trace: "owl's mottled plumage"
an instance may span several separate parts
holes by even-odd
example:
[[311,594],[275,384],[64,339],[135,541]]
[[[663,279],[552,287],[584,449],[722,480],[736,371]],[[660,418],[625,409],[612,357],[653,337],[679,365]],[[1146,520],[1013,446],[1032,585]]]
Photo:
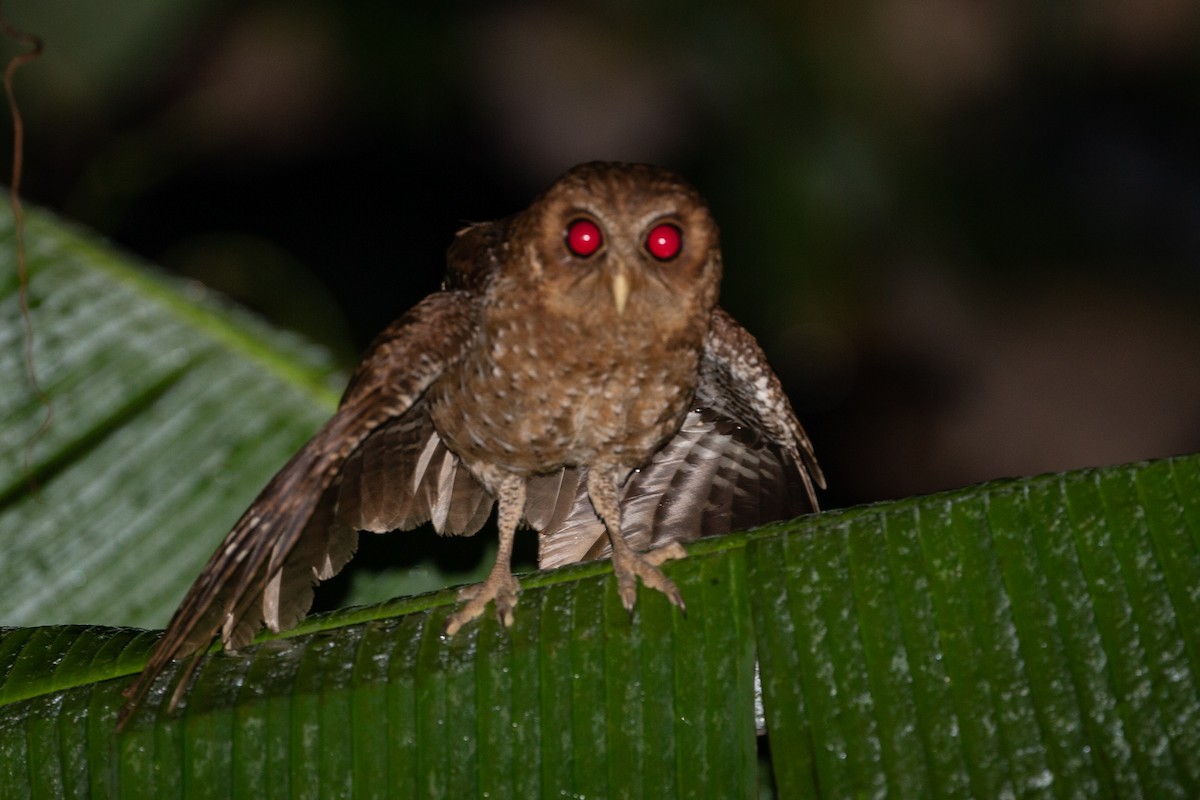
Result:
[[488,580],[461,593],[464,602],[446,625],[451,634],[493,602],[501,621],[510,625],[519,587],[509,567],[514,531],[522,521],[539,531],[539,563],[543,568],[610,555],[623,603],[632,609],[638,577],[682,607],[682,597],[657,564],[683,554],[679,543],[816,509],[814,485],[824,485],[809,442],[755,340],[716,304],[722,267],[716,226],[701,196],[678,176],[652,166],[595,162],[571,169],[528,209],[505,220],[466,227],[449,249],[446,284],[378,336],[353,377],[337,413],[277,474],[240,519],[189,591],[138,680],[127,691],[126,717],[169,661],[205,648],[219,632],[227,648],[245,645],[264,622],[274,631],[292,626],[308,612],[314,583],[336,574],[354,552],[359,531],[410,529],[430,519],[441,534],[471,535],[483,525],[497,501],[500,550]]

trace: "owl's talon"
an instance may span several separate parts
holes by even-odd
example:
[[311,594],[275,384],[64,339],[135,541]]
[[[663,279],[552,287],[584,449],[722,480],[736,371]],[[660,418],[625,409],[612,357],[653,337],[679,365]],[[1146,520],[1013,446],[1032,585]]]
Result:
[[682,557],[686,554],[683,547],[677,542],[644,554],[639,554],[632,551],[623,551],[628,554],[614,554],[614,569],[618,585],[618,592],[624,607],[632,614],[637,599],[637,578],[640,577],[644,585],[664,594],[671,603],[686,613],[685,605],[681,594],[675,583],[663,574],[658,565],[667,560]]
[[623,606],[632,618],[637,596],[636,578],[634,573],[620,570],[616,570],[616,574],[618,587],[618,593]]
[[465,603],[449,617],[443,630],[444,635],[452,636],[467,623],[481,616],[490,601],[494,603],[498,621],[505,627],[511,627],[520,589],[519,582],[508,571],[492,573],[484,582],[464,587],[458,591],[458,600]]

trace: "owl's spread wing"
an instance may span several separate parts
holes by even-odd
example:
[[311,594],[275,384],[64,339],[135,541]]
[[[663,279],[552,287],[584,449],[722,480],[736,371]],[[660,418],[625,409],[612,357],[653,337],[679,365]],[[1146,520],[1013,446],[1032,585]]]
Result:
[[[810,442],[795,416],[779,382],[753,337],[720,308],[713,313],[693,407],[677,434],[665,443],[646,465],[630,474],[621,491],[621,527],[626,539],[639,551],[659,547],[674,541],[685,542],[798,515],[818,508],[814,487],[825,485]],[[581,469],[531,480],[527,513],[531,523],[540,529],[539,566],[546,568],[612,555],[608,538],[588,499]]]
[[378,337],[351,382],[338,411],[266,486],[223,541],[188,592],[137,680],[127,688],[122,720],[127,718],[168,663],[206,647],[219,632],[227,648],[245,645],[264,621],[275,631],[294,625],[309,609],[314,581],[331,577],[346,563],[356,547],[357,533],[348,520],[336,520],[335,509],[342,469],[372,432],[383,427],[403,434],[407,426],[421,429],[428,417],[420,398],[431,383],[462,354],[477,333],[477,295],[467,290],[437,292],[412,309]]

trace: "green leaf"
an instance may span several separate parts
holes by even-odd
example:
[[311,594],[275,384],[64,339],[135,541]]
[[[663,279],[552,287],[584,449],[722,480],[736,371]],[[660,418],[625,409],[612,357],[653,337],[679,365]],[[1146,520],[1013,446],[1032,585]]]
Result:
[[33,361],[38,380],[52,400],[53,418],[43,436],[37,432],[46,413],[31,386],[23,358],[24,334],[19,313],[11,214],[0,219],[0,417],[6,421],[0,432],[0,617],[7,624],[90,623],[163,625],[191,578],[261,486],[328,415],[337,401],[330,367],[321,352],[205,295],[202,287],[173,282],[116,256],[111,250],[39,214],[30,215],[28,230]]
[[[21,458],[42,413],[23,373],[12,271],[0,273],[0,378],[1,430],[0,563],[2,620],[27,627],[0,629],[0,797],[547,796],[752,797],[771,784],[779,797],[1198,796],[1200,782],[1200,456],[991,483],[958,491],[835,512],[695,544],[688,559],[666,565],[689,604],[686,618],[655,593],[643,592],[632,618],[621,608],[608,564],[587,564],[527,577],[513,629],[503,631],[489,615],[448,640],[439,633],[455,599],[449,590],[310,618],[294,632],[204,659],[179,710],[166,711],[166,693],[187,665],[176,664],[120,738],[113,733],[121,689],[142,665],[156,634],[128,628],[33,623],[160,624],[221,535],[273,470],[327,414],[334,401],[320,357],[238,313],[122,261],[103,247],[38,216],[31,225],[36,358],[42,381],[55,397],[56,424],[28,451],[39,494],[31,497]],[[755,664],[761,677],[769,761],[755,737]]]
[[178,664],[120,740],[112,736],[119,694],[154,642],[149,633],[103,628],[10,629],[0,639],[0,795],[70,796],[72,787],[118,787],[123,796],[342,796],[348,793],[445,796],[755,796],[759,780],[754,728],[755,658],[759,664],[777,796],[1195,796],[1200,787],[1199,601],[1200,541],[1200,455],[1176,459],[993,483],[949,493],[835,512],[696,544],[687,559],[666,566],[689,602],[686,618],[656,593],[643,592],[632,618],[621,607],[607,563],[587,564],[526,577],[515,625],[505,632],[490,615],[448,640],[440,632],[455,599],[448,591],[311,618],[292,634],[205,659],[181,709],[167,712],[164,694],[184,668]]

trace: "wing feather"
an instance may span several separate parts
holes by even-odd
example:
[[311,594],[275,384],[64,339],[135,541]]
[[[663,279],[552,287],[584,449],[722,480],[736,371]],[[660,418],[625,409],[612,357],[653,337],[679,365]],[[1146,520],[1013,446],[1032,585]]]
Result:
[[[266,486],[222,542],[185,597],[138,678],[125,691],[127,702],[120,715],[122,725],[170,661],[206,647],[219,632],[227,648],[245,644],[265,619],[275,627],[287,627],[308,611],[313,581],[338,570],[353,551],[354,541],[344,530],[328,524],[330,503],[348,457],[377,429],[394,420],[404,418],[416,407],[428,386],[465,351],[476,334],[477,298],[470,291],[458,290],[432,294],[393,324],[377,339],[351,381],[338,411]],[[373,498],[389,511],[387,498]]]

